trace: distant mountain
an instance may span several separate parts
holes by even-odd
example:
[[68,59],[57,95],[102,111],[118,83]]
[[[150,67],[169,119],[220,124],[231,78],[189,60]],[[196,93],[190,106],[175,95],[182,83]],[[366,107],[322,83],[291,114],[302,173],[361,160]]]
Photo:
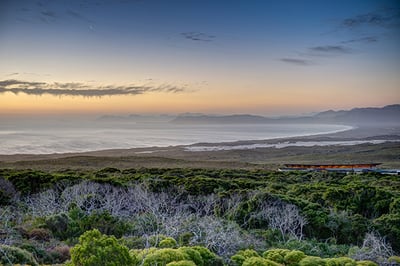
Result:
[[321,112],[313,117],[319,120],[325,120],[334,122],[351,123],[359,124],[380,123],[395,123],[400,124],[400,103],[395,105],[390,105],[380,108],[355,108],[348,111],[333,111]]
[[104,122],[130,122],[141,123],[164,122],[168,122],[176,118],[176,116],[166,115],[145,115],[135,114],[131,114],[129,115],[104,115],[98,118],[97,117],[97,121]]
[[311,116],[295,117],[290,118],[286,117],[278,118],[270,118],[262,116],[244,114],[236,115],[217,116],[205,115],[181,115],[172,120],[171,123],[184,124],[249,124],[272,123],[335,123],[355,125],[376,124],[380,124],[385,123],[390,124],[400,124],[400,104],[390,105],[380,108],[356,108],[349,110],[332,111],[332,110],[321,112]]
[[261,116],[252,115],[244,114],[238,115],[215,116],[206,115],[186,116],[179,116],[172,120],[173,123],[186,124],[194,123],[199,124],[238,124],[261,123],[265,123],[272,119]]

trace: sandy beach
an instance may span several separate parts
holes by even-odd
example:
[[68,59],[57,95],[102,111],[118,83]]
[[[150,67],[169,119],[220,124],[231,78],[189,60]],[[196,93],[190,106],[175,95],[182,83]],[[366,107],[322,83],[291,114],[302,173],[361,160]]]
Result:
[[[330,134],[254,141],[250,140],[224,143],[202,143],[190,145],[160,147],[104,150],[79,153],[48,154],[38,155],[27,154],[7,155],[0,155],[0,167],[46,169],[83,169],[112,167],[123,168],[154,167],[172,168],[176,167],[205,168],[257,168],[276,169],[280,165],[291,162],[304,163],[340,163],[373,162],[379,161],[383,168],[391,168],[400,167],[400,161],[398,156],[400,152],[400,127],[390,125],[385,127],[359,127],[346,131]],[[209,148],[202,150],[197,147]]]

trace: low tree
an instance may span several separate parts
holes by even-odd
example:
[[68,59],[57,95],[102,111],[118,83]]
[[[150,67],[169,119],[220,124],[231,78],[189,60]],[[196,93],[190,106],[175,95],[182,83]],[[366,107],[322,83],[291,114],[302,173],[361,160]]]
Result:
[[89,231],[85,232],[79,239],[79,243],[71,249],[71,256],[73,265],[78,266],[108,266],[112,265],[119,266],[129,266],[133,265],[134,261],[130,255],[128,249],[124,246],[118,243],[117,239],[113,236],[109,236],[103,235],[96,229]]

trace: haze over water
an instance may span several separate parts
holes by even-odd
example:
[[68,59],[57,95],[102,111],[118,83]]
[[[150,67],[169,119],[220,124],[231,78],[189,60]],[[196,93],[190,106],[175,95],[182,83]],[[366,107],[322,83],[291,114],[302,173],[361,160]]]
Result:
[[204,142],[211,143],[245,140],[259,140],[286,137],[300,136],[336,132],[350,129],[350,126],[336,125],[303,124],[279,125],[257,124],[213,125],[180,125],[165,123],[119,123],[117,128],[114,123],[95,123],[83,125],[59,124],[56,128],[49,125],[42,125],[36,128],[28,127],[22,125],[4,130],[0,130],[0,154],[39,154],[81,152],[109,149],[119,149],[149,147],[157,146],[162,147],[174,145],[185,145]]

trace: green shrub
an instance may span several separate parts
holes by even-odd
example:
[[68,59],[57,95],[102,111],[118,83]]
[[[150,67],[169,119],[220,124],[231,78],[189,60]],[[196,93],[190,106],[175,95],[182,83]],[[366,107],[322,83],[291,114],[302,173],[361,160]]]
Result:
[[249,249],[245,249],[247,250],[241,250],[236,253],[236,254],[231,257],[231,259],[234,264],[234,265],[241,266],[246,259],[253,257],[260,257],[260,256],[256,251]]
[[388,258],[388,261],[392,263],[395,263],[400,264],[400,256],[392,256]]
[[356,266],[356,261],[348,257],[341,257],[339,258],[329,258],[325,259],[326,266]]
[[365,260],[361,261],[357,261],[356,264],[358,266],[378,266],[378,264],[374,262],[368,260]]
[[54,263],[58,262],[56,261],[54,261],[54,259],[51,253],[44,249],[40,247],[36,244],[28,242],[25,242],[18,246],[20,248],[27,251],[33,255],[33,256],[39,264]]
[[181,246],[185,246],[189,245],[190,241],[190,240],[193,236],[193,233],[189,232],[185,232],[185,233],[180,234],[178,238],[179,240],[179,245]]
[[31,253],[26,250],[16,247],[4,245],[0,245],[0,264],[7,265],[13,265],[18,263],[21,264],[28,264],[32,266],[39,266],[38,262],[35,259]]
[[4,177],[0,176],[0,205],[7,205],[11,203],[12,201],[12,199],[17,193],[12,183],[6,179]]
[[191,261],[192,261],[198,266],[203,266],[204,264],[203,258],[202,257],[200,253],[196,250],[190,247],[180,247],[179,250],[186,254],[186,257],[189,257]]
[[88,230],[97,229],[104,234],[113,235],[119,238],[130,229],[130,226],[126,223],[117,218],[112,216],[109,212],[94,212],[88,216],[81,208],[75,206],[70,209],[68,213],[60,213],[46,218],[45,223],[45,227],[49,229],[57,239],[64,240],[74,238],[81,235]]
[[165,239],[167,238],[167,236],[160,234],[156,234],[158,235],[153,235],[148,238],[148,242],[150,246],[158,247],[160,242]]
[[332,243],[319,242],[316,240],[292,240],[285,243],[277,244],[282,248],[293,250],[299,250],[310,256],[326,257],[330,257],[343,256],[347,255],[349,250],[349,246],[345,245],[339,245]]
[[146,246],[146,240],[144,237],[130,236],[128,237],[123,237],[119,239],[120,244],[124,245],[128,247],[128,249],[144,249]]
[[167,266],[199,266],[192,261],[188,260],[183,260],[181,261],[175,262],[171,262],[166,265]]
[[185,260],[189,259],[189,258],[186,254],[179,250],[175,249],[167,248],[163,248],[165,249],[159,249],[154,252],[149,254],[144,258],[143,262],[143,266],[164,265],[165,265],[171,262]]
[[176,248],[177,246],[177,242],[174,238],[170,237],[168,237],[160,241],[158,246],[161,248]]
[[284,261],[285,265],[290,266],[297,266],[302,259],[306,257],[306,255],[301,251],[295,250],[293,250],[289,252],[284,256]]
[[96,229],[89,231],[85,232],[79,239],[79,243],[71,249],[71,256],[73,265],[80,266],[100,266],[105,265],[126,266],[124,265],[130,266],[134,263],[133,259],[130,255],[128,250],[126,247],[119,244],[114,236],[109,236],[103,235]]
[[157,251],[157,248],[151,247],[153,248],[145,249],[133,249],[129,251],[130,256],[133,258],[134,264],[135,265],[141,265],[142,261],[144,260],[146,256],[152,254],[156,251]]
[[252,257],[247,259],[243,262],[242,266],[281,266],[280,264],[270,260],[260,257]]
[[211,266],[222,266],[223,264],[223,260],[218,256],[212,252],[208,249],[204,247],[200,246],[193,246],[191,248],[199,252],[204,262],[204,265]]
[[61,240],[64,240],[70,237],[70,233],[68,229],[70,221],[70,220],[69,216],[65,213],[61,213],[54,215],[50,216],[45,219],[45,227],[47,228],[53,233],[54,237],[55,237]]
[[264,258],[270,260],[283,264],[284,262],[284,257],[291,251],[287,249],[272,249],[264,252],[263,255]]
[[321,257],[312,256],[308,256],[304,258],[299,262],[299,266],[325,266],[326,264],[324,260],[325,259],[319,258]]

